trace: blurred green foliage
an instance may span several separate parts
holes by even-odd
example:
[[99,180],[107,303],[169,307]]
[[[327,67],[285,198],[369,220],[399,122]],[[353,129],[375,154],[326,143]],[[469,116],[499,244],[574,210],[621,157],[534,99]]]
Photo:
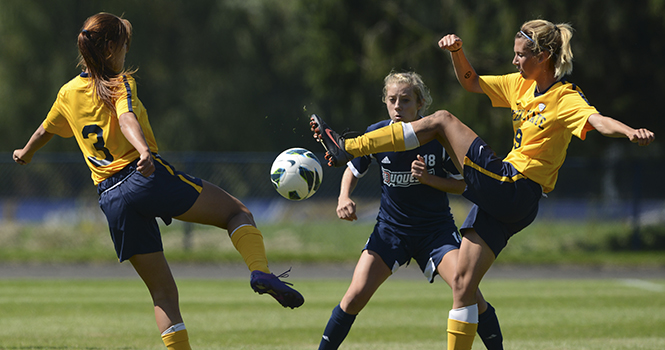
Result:
[[[502,154],[508,151],[512,134],[507,110],[491,108],[488,98],[466,92],[457,84],[448,55],[437,48],[437,41],[445,34],[454,32],[464,40],[465,51],[479,74],[502,74],[515,71],[511,64],[514,34],[523,22],[536,18],[571,23],[576,30],[573,40],[576,67],[570,79],[583,88],[590,101],[602,112],[635,127],[648,127],[657,133],[664,128],[656,102],[663,97],[665,40],[665,0],[566,0],[531,2],[502,0],[430,1],[386,0],[195,0],[108,0],[7,0],[0,2],[0,149],[5,153],[23,145],[48,112],[60,86],[77,74],[75,38],[85,18],[102,10],[129,18],[134,27],[134,38],[126,63],[138,69],[139,95],[148,109],[162,151],[276,151],[295,146],[319,149],[311,137],[307,120],[310,113],[320,113],[334,126],[363,131],[368,124],[387,117],[380,99],[384,76],[392,70],[414,70],[422,74],[435,99],[430,111],[445,108],[456,114]],[[572,142],[571,154],[599,157],[609,140],[593,136],[593,142]],[[74,141],[54,138],[47,151],[77,151]],[[657,144],[644,153],[662,158]]]

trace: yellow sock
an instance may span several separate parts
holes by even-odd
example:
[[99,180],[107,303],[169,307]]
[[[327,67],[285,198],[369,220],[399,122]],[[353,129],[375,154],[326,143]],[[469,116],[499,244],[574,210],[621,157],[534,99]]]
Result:
[[472,347],[474,338],[478,325],[475,323],[469,323],[448,318],[448,350],[470,350]]
[[231,239],[235,247],[243,258],[250,271],[258,270],[266,273],[270,273],[262,235],[259,229],[251,225],[239,226],[234,232],[231,233]]
[[396,152],[403,151],[406,149],[402,122],[397,122],[367,133],[355,138],[347,139],[345,141],[345,150],[349,153],[356,157],[382,152]]
[[162,335],[162,339],[168,350],[191,350],[188,337],[187,330],[183,329],[178,331]]

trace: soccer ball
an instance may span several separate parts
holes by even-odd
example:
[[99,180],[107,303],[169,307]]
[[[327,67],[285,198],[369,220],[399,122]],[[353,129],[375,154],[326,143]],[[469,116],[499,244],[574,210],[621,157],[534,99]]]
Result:
[[286,199],[297,201],[303,200],[311,197],[318,190],[322,180],[323,174],[321,165],[318,159],[312,152],[302,148],[291,148],[284,151],[277,156],[273,163],[270,171],[271,181],[277,192]]

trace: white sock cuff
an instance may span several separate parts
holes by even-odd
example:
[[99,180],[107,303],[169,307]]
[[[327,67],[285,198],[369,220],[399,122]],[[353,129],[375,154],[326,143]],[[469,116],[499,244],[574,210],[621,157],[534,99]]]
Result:
[[235,232],[242,227],[247,226],[253,226],[250,224],[243,224],[239,226],[232,231],[229,235],[229,237],[232,237]]
[[174,332],[185,330],[186,328],[184,324],[185,323],[180,323],[173,325],[163,332],[161,335],[164,336],[171,333],[176,333]]
[[403,135],[405,143],[405,149],[407,150],[411,150],[419,147],[420,145],[419,141],[416,134],[415,133],[411,124],[412,123],[403,123]]
[[469,306],[464,307],[450,310],[449,314],[449,318],[455,320],[468,323],[477,324],[478,322],[478,308],[477,303]]

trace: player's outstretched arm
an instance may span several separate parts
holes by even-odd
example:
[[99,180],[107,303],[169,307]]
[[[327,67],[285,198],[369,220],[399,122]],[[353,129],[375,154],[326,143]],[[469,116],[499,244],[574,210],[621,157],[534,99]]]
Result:
[[598,114],[592,114],[588,120],[589,124],[606,137],[627,138],[632,142],[642,146],[646,146],[655,140],[655,134],[649,130],[644,128],[634,129],[615,119]]
[[351,200],[350,196],[358,182],[358,178],[356,178],[350,168],[347,167],[343,175],[340,186],[340,194],[338,198],[338,205],[336,211],[339,218],[343,220],[352,221],[357,220],[355,201]]
[[51,140],[54,134],[47,132],[41,124],[33,134],[25,146],[21,149],[16,149],[13,153],[13,160],[17,163],[23,165],[27,164],[31,162],[32,158],[36,152],[38,150]]

